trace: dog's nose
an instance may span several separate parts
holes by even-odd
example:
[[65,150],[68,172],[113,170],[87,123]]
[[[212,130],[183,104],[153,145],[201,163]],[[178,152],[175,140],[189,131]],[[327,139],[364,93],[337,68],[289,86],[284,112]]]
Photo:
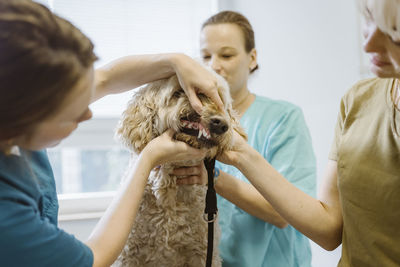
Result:
[[221,134],[225,133],[228,129],[228,124],[223,119],[219,118],[214,118],[210,120],[209,128],[211,133],[220,134]]

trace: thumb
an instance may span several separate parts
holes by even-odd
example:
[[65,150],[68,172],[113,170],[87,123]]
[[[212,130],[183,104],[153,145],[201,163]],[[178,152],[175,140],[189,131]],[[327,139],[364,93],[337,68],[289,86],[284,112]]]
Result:
[[171,128],[170,128],[166,130],[163,134],[167,136],[172,139],[175,133],[175,131]]
[[194,110],[199,114],[201,114],[202,110],[202,104],[195,91],[193,90],[188,90],[187,94],[189,101],[191,104]]
[[214,103],[218,106],[221,111],[225,110],[224,109],[224,106],[222,101],[217,91],[216,92],[215,90],[211,92],[209,96]]

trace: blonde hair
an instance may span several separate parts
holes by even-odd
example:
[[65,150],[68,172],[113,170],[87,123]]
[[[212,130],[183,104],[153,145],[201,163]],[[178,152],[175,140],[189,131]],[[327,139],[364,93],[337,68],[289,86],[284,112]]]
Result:
[[373,20],[381,31],[389,35],[392,39],[396,40],[400,40],[400,0],[357,0],[358,4],[361,11],[367,19],[371,15]]

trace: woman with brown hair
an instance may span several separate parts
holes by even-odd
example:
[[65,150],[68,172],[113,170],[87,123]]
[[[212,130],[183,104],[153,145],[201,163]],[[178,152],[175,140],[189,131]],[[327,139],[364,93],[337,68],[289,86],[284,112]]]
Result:
[[164,54],[126,57],[113,62],[97,70],[93,70],[93,63],[96,59],[91,41],[67,21],[51,13],[46,7],[29,0],[0,0],[0,233],[0,258],[2,266],[110,266],[120,253],[131,230],[148,175],[152,168],[167,161],[203,157],[204,151],[194,149],[183,143],[172,140],[173,134],[170,130],[149,143],[139,157],[114,200],[86,242],[82,243],[57,227],[57,213],[58,205],[53,174],[44,148],[55,145],[74,131],[80,122],[90,119],[92,114],[87,105],[106,95],[125,91],[151,81],[177,74],[181,84],[195,109],[201,113],[201,103],[196,95],[197,90],[209,96],[218,104],[223,105],[216,91],[217,80],[197,62],[182,54]]
[[[214,15],[205,21],[202,27],[200,42],[201,55],[204,62],[228,81],[233,102],[233,108],[240,114],[240,122],[248,135],[248,144],[285,176],[289,182],[307,194],[314,196],[316,184],[315,175],[315,159],[311,142],[311,138],[300,108],[288,102],[275,100],[250,93],[248,86],[248,80],[251,74],[258,68],[253,29],[247,18],[239,13],[231,11],[223,11]],[[292,266],[311,267],[311,252],[309,240],[286,222],[284,218],[276,211],[250,183],[247,176],[239,172],[236,168],[217,162],[216,166],[219,174],[215,183],[215,189],[218,194],[219,223],[221,228],[220,253],[223,260],[223,266]],[[175,170],[176,174],[188,177],[180,181],[181,183],[206,182],[206,174],[200,166]]]

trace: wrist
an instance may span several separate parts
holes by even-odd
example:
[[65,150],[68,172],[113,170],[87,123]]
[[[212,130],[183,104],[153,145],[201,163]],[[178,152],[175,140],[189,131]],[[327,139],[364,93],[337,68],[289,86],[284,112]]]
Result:
[[253,163],[257,161],[259,156],[261,156],[255,149],[250,146],[251,145],[246,144],[246,146],[237,153],[236,154],[233,165],[237,168],[243,173],[244,173],[246,169],[250,166],[254,164]]
[[182,53],[171,53],[169,54],[168,55],[168,60],[171,67],[174,72],[176,73],[179,68],[179,66],[181,66],[183,61],[187,60],[188,56]]
[[148,165],[148,167],[150,170],[159,165],[160,165],[159,161],[160,161],[157,157],[157,153],[154,153],[149,145],[147,145],[142,151],[139,156],[141,162],[142,160],[144,164]]

